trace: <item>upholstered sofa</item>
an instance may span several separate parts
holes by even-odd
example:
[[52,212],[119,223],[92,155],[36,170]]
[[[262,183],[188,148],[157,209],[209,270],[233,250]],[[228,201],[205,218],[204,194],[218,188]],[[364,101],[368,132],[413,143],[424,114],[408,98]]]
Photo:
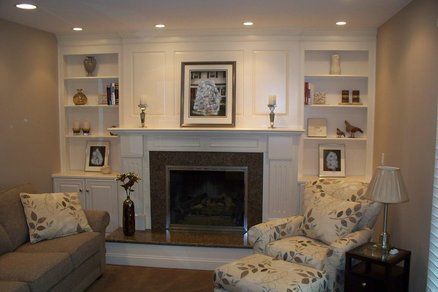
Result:
[[[303,201],[303,215],[273,220],[253,226],[248,233],[248,240],[253,246],[255,253],[263,254],[273,258],[290,262],[323,271],[327,274],[328,282],[327,291],[343,291],[345,256],[346,252],[369,241],[372,236],[372,231],[381,208],[381,204],[367,200],[365,196],[367,184],[362,182],[349,179],[319,179],[309,182],[305,185]],[[311,214],[313,206],[325,198],[323,197],[333,197],[334,203],[339,205],[327,207],[327,212],[331,213],[332,208],[336,208],[345,201],[353,207],[343,211],[336,211],[332,216],[337,225],[331,225],[332,230],[321,230],[325,232],[341,232],[343,227],[355,222],[355,227],[335,240],[328,242],[312,235],[307,225],[324,224],[318,221],[317,215]],[[326,208],[323,204],[319,207]],[[361,218],[355,217],[356,213]]]
[[85,211],[88,222],[93,231],[43,241],[33,244],[29,243],[29,231],[19,193],[34,193],[32,186],[27,184],[0,191],[0,291],[83,291],[103,273],[105,262],[105,230],[109,223],[109,213],[101,211]]

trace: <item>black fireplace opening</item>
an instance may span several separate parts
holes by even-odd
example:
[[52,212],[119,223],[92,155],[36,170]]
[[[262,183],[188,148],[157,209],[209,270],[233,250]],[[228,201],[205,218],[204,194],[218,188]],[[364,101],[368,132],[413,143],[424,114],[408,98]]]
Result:
[[166,225],[167,229],[204,230],[242,231],[245,232],[247,228],[246,206],[247,196],[247,167],[234,167],[220,166],[216,167],[178,166],[167,166],[167,200],[168,204]]

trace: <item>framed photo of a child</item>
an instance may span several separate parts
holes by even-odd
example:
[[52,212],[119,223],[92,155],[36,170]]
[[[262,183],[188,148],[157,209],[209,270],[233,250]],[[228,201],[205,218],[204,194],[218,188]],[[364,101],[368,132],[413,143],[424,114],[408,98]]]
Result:
[[326,144],[319,145],[319,177],[345,177],[346,173],[345,168],[345,145],[337,144],[333,144],[329,145]]
[[99,172],[104,167],[108,166],[109,162],[109,154],[110,142],[88,142],[86,148],[85,167],[85,171],[94,171]]

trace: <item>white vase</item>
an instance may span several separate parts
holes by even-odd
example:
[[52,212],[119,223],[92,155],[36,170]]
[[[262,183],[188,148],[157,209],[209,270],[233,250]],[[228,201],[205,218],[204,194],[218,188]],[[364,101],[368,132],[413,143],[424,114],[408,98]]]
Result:
[[340,75],[341,73],[340,60],[340,56],[336,54],[335,54],[331,56],[330,73],[331,74],[336,75]]

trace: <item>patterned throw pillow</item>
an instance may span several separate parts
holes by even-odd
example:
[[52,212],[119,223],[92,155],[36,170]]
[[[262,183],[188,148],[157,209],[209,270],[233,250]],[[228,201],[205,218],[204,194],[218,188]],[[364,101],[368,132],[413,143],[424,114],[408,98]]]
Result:
[[355,228],[363,216],[363,207],[361,203],[341,200],[326,195],[324,196],[314,196],[313,200],[308,201],[308,206],[304,214],[304,218],[301,226],[301,230],[304,235],[328,244],[351,233]]
[[306,183],[303,204],[303,209],[304,211],[315,197],[311,195],[329,195],[338,199],[361,203],[363,207],[363,216],[354,231],[362,229],[366,227],[372,229],[374,226],[378,216],[381,210],[382,204],[378,202],[372,201],[366,198],[366,191],[368,184],[364,182],[352,179],[344,178],[340,179],[334,178],[322,178]]
[[92,231],[85,214],[81,206],[78,193],[53,193],[35,194],[21,193],[20,196],[25,213],[29,229],[30,242],[35,243],[43,240],[61,237],[86,231]]

